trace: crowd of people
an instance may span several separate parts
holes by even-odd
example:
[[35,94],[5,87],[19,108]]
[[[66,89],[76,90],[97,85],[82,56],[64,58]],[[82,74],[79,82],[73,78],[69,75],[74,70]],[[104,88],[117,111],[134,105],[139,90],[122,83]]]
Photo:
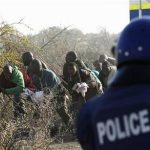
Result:
[[[31,98],[29,93],[35,93],[40,92],[39,95],[53,93],[53,100],[56,104],[56,111],[66,126],[70,125],[72,117],[77,118],[77,137],[81,145],[84,150],[125,150],[130,149],[143,150],[149,150],[150,126],[150,110],[149,106],[150,76],[150,41],[149,43],[150,35],[150,18],[142,18],[129,23],[122,32],[119,38],[117,45],[113,50],[113,52],[116,56],[117,60],[104,54],[100,55],[99,59],[93,62],[93,68],[88,68],[86,64],[78,57],[76,52],[70,50],[66,55],[66,61],[63,67],[63,75],[59,76],[46,65],[46,64],[39,60],[34,58],[32,52],[26,52],[22,55],[23,69],[19,69],[15,66],[8,64],[3,67],[3,70],[0,76],[0,92],[8,96],[10,95],[14,95],[13,103],[14,111],[14,117],[16,118],[24,116],[27,113],[24,108],[21,98],[21,94],[26,90],[28,93],[29,98]],[[68,98],[68,93],[71,97],[71,106],[69,109],[66,101]],[[73,112],[73,117],[69,112]]]
[[[88,68],[82,60],[78,58],[77,53],[73,51],[69,51],[66,55],[65,62],[63,69],[63,75],[59,76],[53,71],[49,68],[48,68],[46,64],[39,60],[35,59],[32,52],[26,52],[22,54],[22,59],[23,67],[19,69],[18,67],[11,64],[6,64],[3,68],[3,70],[0,76],[0,91],[7,96],[12,95],[14,96],[13,100],[14,114],[14,118],[23,117],[27,112],[25,111],[24,104],[21,98],[21,94],[26,91],[33,94],[42,90],[42,94],[47,94],[52,93],[56,104],[56,110],[62,120],[66,125],[70,124],[71,120],[75,118],[82,105],[94,96],[103,94],[107,86],[107,81],[110,75],[115,72],[115,65],[116,63],[114,58],[109,57],[106,55],[100,55],[99,60],[95,61],[93,64],[94,69]],[[66,100],[68,99],[68,93],[71,98],[71,106],[68,108]],[[29,93],[28,98],[31,99],[30,95]],[[70,114],[71,111],[72,117]]]

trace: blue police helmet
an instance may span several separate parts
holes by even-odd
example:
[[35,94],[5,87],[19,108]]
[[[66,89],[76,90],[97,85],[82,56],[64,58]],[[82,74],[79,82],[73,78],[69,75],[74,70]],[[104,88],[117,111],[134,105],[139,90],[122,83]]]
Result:
[[118,68],[122,66],[123,65],[127,64],[140,63],[140,64],[144,62],[145,63],[149,62],[150,64],[150,18],[143,18],[141,19],[137,19],[128,24],[122,32],[118,40],[118,43],[116,49],[117,58],[118,64]]

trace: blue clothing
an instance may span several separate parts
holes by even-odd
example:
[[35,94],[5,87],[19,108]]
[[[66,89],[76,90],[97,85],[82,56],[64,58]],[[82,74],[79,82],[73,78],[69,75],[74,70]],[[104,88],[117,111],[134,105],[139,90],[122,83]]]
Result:
[[34,85],[35,85],[37,90],[41,90],[46,87],[50,89],[52,89],[56,86],[60,84],[61,82],[59,78],[57,76],[52,70],[44,69],[43,68],[41,77],[39,77],[35,75],[34,74],[33,79]]
[[66,100],[69,100],[66,97],[66,90],[63,85],[62,85],[60,80],[57,76],[53,71],[47,69],[43,69],[42,72],[41,77],[35,76],[33,76],[33,80],[35,85],[38,91],[39,90],[43,90],[43,88],[48,88],[48,91],[43,91],[47,94],[49,94],[49,88],[52,92],[54,97],[53,100],[54,105],[56,106],[55,109],[61,118],[63,122],[64,122],[66,126],[67,125],[70,123],[71,117],[68,113],[68,109]]
[[95,70],[92,70],[93,73],[98,79],[100,75],[99,71]]
[[141,66],[132,66],[120,68],[111,84],[109,88],[101,97],[97,97],[90,101],[85,104],[81,110],[77,120],[77,135],[78,139],[84,150],[149,150],[150,148],[150,93],[150,67],[146,66],[147,67]]

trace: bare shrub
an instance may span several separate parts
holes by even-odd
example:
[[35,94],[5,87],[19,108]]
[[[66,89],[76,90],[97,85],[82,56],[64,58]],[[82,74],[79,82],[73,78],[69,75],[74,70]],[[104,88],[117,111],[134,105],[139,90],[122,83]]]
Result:
[[[21,68],[22,67],[21,58],[22,53],[26,51],[32,51],[35,57],[45,62],[48,66],[51,69],[58,75],[62,75],[62,68],[65,61],[65,56],[68,51],[75,50],[82,59],[86,62],[92,67],[92,62],[97,59],[99,54],[104,53],[110,55],[110,49],[114,41],[115,35],[110,35],[108,32],[104,31],[97,34],[83,34],[80,30],[76,29],[62,29],[58,27],[53,27],[42,31],[38,34],[33,36],[25,36],[17,31],[12,25],[7,24],[4,22],[0,24],[0,65],[1,69],[7,63],[16,65]],[[44,101],[41,105],[37,105],[28,100],[23,98],[27,114],[26,114],[24,118],[20,118],[14,121],[13,112],[13,105],[12,107],[13,98],[2,94],[0,94],[0,149],[9,150],[17,150],[26,149],[30,150],[53,149],[52,143],[56,142],[61,143],[65,140],[73,139],[70,135],[70,129],[66,127],[59,116],[56,111],[56,104],[54,100],[52,95],[46,96]],[[69,102],[68,100],[68,105],[71,105],[71,97]],[[76,149],[81,149],[77,145]],[[56,148],[59,149],[60,145]]]

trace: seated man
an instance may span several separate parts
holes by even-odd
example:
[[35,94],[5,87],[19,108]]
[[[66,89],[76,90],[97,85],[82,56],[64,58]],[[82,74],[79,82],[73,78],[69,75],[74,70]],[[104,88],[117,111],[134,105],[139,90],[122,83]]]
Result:
[[109,57],[105,54],[101,54],[99,58],[99,62],[102,63],[105,61],[107,61],[112,65],[116,65],[116,59],[112,57]]
[[[25,52],[24,54],[23,52],[22,58],[24,66],[30,67],[29,66],[32,61],[32,60],[36,59],[33,57],[33,53],[31,52]],[[42,68],[44,69],[48,69],[47,65],[43,62],[41,62],[42,64]]]
[[[25,52],[24,54],[23,52],[22,59],[23,63],[25,67],[22,69],[24,79],[25,83],[25,87],[31,90],[31,91],[35,91],[35,86],[34,86],[32,78],[33,78],[31,75],[31,73],[28,67],[29,67],[30,64],[32,60],[34,60],[33,54],[30,52]],[[42,63],[42,67],[43,69],[47,69],[47,67],[45,63]]]
[[99,62],[99,60],[95,60],[93,63],[94,69],[91,71],[94,72],[94,73],[100,80],[100,76],[102,69],[102,63]]
[[6,93],[4,94],[9,94],[14,95],[14,99],[13,103],[14,109],[14,116],[15,118],[25,114],[25,112],[23,108],[23,104],[20,98],[20,95],[22,91],[23,93],[24,85],[24,81],[22,73],[19,71],[17,67],[13,67],[9,65],[5,65],[3,69],[3,71],[1,75],[0,76],[0,80],[1,92]]
[[[68,81],[69,89],[72,89],[73,88],[75,84],[79,83],[83,83],[84,82],[88,85],[87,92],[85,94],[85,99],[86,101],[93,97],[94,96],[98,95],[96,94],[101,94],[102,92],[102,87],[101,83],[97,77],[96,77],[94,73],[89,70],[81,69],[80,70],[76,64],[72,62],[73,63],[69,63],[68,68],[68,75],[69,73],[68,79],[69,79]],[[78,94],[77,92],[76,94]]]
[[63,76],[65,81],[67,82],[68,80],[68,73],[67,68],[68,70],[68,64],[71,62],[73,62],[77,64],[79,68],[86,69],[87,69],[87,68],[83,61],[78,58],[77,53],[73,51],[69,51],[66,55],[66,62],[63,67]]
[[70,92],[72,97],[72,101],[71,108],[70,108],[74,118],[76,119],[76,116],[82,105],[91,98],[99,94],[103,93],[102,88],[102,86],[99,80],[95,75],[94,73],[89,70],[81,69],[80,70],[76,64],[72,62],[68,64],[68,75],[69,73],[68,80],[68,88]]
[[99,77],[101,82],[102,82],[103,90],[107,89],[107,86],[109,81],[114,75],[116,71],[116,67],[115,66],[111,66],[109,62],[105,60],[102,64],[102,69],[101,73]]
[[[35,82],[34,83],[36,87],[36,90],[40,91],[46,89],[46,91],[43,92],[46,92],[48,95],[49,91],[52,91],[53,94],[55,99],[56,99],[56,106],[57,106],[56,110],[59,115],[62,119],[65,124],[68,125],[70,122],[71,117],[70,116],[68,113],[68,109],[66,105],[66,93],[65,89],[61,83],[60,79],[57,76],[53,71],[47,69],[43,69],[42,67],[42,63],[38,60],[35,59],[31,62],[30,67],[31,73],[37,77]],[[47,89],[48,89],[50,90],[47,91]]]

